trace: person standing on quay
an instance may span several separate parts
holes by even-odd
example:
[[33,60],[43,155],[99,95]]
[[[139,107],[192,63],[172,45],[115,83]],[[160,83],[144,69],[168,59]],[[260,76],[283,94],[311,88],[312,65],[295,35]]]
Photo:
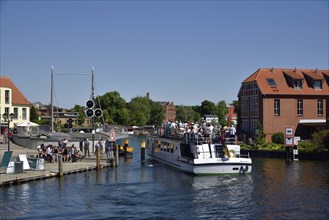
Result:
[[87,151],[88,153],[88,157],[90,157],[89,146],[90,145],[89,140],[85,138],[84,141],[84,152],[85,158],[87,155]]

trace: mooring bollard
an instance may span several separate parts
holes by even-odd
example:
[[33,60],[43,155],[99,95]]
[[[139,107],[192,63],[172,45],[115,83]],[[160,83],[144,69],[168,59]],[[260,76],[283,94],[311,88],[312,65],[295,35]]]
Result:
[[97,170],[100,170],[101,169],[100,162],[100,147],[98,146],[96,150],[96,164]]
[[145,141],[144,139],[141,143],[141,161],[142,163],[145,162]]
[[59,176],[63,176],[63,166],[62,155],[60,154],[58,154],[58,160],[57,158],[58,162],[58,174]]
[[129,142],[128,139],[125,139],[124,142],[124,151],[125,157],[127,157],[127,153],[128,147]]
[[120,145],[116,144],[115,157],[115,166],[118,167],[119,159],[119,146]]

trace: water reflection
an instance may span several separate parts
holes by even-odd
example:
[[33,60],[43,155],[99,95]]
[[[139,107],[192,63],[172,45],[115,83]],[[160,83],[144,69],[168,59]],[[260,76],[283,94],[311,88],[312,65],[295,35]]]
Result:
[[312,216],[316,213],[319,219],[328,216],[329,210],[325,204],[329,202],[328,196],[329,192],[329,187],[324,178],[321,177],[323,173],[326,173],[328,179],[328,163],[309,161],[290,162],[288,163],[279,159],[259,159],[260,164],[255,166],[256,169],[252,175],[255,180],[255,186],[258,190],[253,191],[253,196],[255,201],[263,201],[258,208],[257,216],[263,218],[290,218],[305,219],[305,213],[308,213],[307,216]]
[[66,175],[62,178],[54,178],[32,182],[20,185],[1,188],[0,202],[2,219],[110,219],[114,218],[121,219],[135,218],[146,219],[263,219],[326,219],[329,215],[329,171],[329,162],[302,161],[287,164],[284,160],[253,158],[253,170],[250,175],[234,176],[193,176],[162,164],[149,160],[144,163],[140,163],[139,142],[137,138],[135,145],[133,140],[129,140],[130,146],[137,146],[134,150],[134,157],[128,160],[121,157],[119,167],[113,167],[105,168],[99,171],[91,171],[70,175]]

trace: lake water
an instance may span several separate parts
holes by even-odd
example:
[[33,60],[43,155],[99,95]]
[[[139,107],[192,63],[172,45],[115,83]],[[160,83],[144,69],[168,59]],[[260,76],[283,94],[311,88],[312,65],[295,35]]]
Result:
[[1,187],[0,204],[0,218],[5,219],[329,219],[329,162],[303,161],[286,163],[283,159],[253,158],[253,169],[251,175],[233,176],[211,176],[199,177],[190,175],[162,164],[148,160],[143,165],[140,161],[140,138],[129,137],[129,145],[134,147],[134,157],[126,160],[122,157],[118,168],[105,168],[100,171],[90,171],[81,173],[66,175],[62,178],[54,178],[5,187]]

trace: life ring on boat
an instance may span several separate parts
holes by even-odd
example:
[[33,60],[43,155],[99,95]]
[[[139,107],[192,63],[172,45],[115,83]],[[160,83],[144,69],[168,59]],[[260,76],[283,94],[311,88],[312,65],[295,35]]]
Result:
[[232,149],[230,151],[229,149],[229,153],[233,156],[231,157],[234,158],[236,157],[236,152]]

